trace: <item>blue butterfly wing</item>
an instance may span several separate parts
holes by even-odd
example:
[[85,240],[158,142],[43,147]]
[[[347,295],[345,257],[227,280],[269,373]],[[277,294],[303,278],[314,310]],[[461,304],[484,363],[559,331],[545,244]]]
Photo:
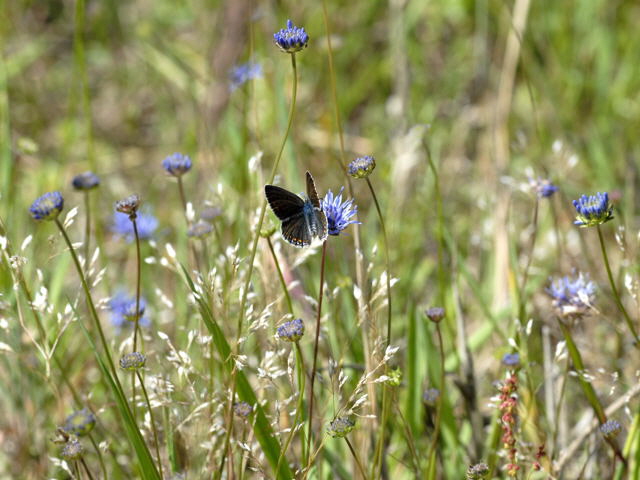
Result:
[[276,216],[282,221],[289,219],[303,212],[304,201],[297,195],[283,188],[272,185],[265,185],[265,195],[270,206]]
[[304,214],[301,211],[298,215],[282,221],[282,229],[281,229],[283,238],[288,242],[297,247],[302,247],[310,245],[312,240],[307,221]]

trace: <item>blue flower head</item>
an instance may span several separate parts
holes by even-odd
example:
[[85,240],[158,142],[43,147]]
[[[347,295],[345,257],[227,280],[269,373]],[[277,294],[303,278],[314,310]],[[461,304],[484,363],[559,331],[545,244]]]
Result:
[[[135,321],[136,303],[135,296],[129,296],[122,291],[118,291],[110,300],[109,305],[111,312],[111,322],[116,328],[121,329],[133,325]],[[145,299],[141,296],[139,304],[139,325],[145,327],[150,326],[150,320],[144,316],[146,305]]]
[[599,225],[613,219],[613,206],[609,204],[609,197],[607,192],[601,193],[599,192],[595,195],[588,196],[582,195],[579,200],[574,200],[573,204],[576,209],[577,215],[574,224],[583,227],[587,227]]
[[566,276],[552,281],[546,291],[553,299],[553,306],[557,309],[561,316],[580,316],[589,312],[592,307],[595,297],[596,287],[594,283],[590,281],[587,275],[579,273],[577,277],[572,277]]
[[286,322],[277,328],[277,335],[280,339],[291,342],[297,342],[303,336],[305,328],[303,322],[304,321],[300,318],[289,321]]
[[162,163],[163,167],[169,174],[174,176],[179,177],[186,173],[190,170],[192,166],[192,162],[189,156],[181,154],[176,152],[169,156],[164,159]]
[[610,439],[614,438],[619,435],[622,430],[622,426],[618,421],[614,420],[608,420],[600,426],[600,430],[603,435],[606,438]]
[[250,80],[262,77],[262,68],[260,64],[251,61],[233,67],[229,73],[230,81],[230,90],[234,91],[242,85]]
[[520,355],[517,353],[506,353],[502,358],[502,364],[507,367],[510,368],[518,368],[520,365]]
[[355,220],[350,219],[357,214],[357,206],[353,204],[353,198],[342,202],[342,193],[345,187],[342,187],[338,195],[334,196],[333,192],[330,189],[322,200],[322,207],[327,218],[328,224],[328,233],[335,236],[339,235],[348,225],[362,223]]
[[134,351],[126,354],[120,358],[119,363],[120,367],[124,370],[131,371],[135,371],[139,369],[144,367],[146,363],[146,356],[139,352]]
[[308,46],[309,37],[303,27],[295,27],[290,19],[287,22],[287,28],[282,29],[274,34],[274,41],[281,50],[286,53],[294,53],[303,49]]
[[84,436],[91,432],[95,426],[96,422],[96,417],[89,409],[85,408],[77,411],[67,417],[63,428],[65,432],[79,436]]
[[72,186],[77,190],[90,190],[95,188],[100,185],[100,180],[98,176],[94,173],[90,171],[87,171],[82,173],[75,176],[72,180]]
[[548,198],[552,196],[556,192],[560,189],[549,180],[547,179],[541,179],[539,178],[536,180],[530,177],[529,182],[531,187],[536,193],[539,198]]
[[55,191],[46,193],[35,200],[29,209],[32,216],[35,220],[53,220],[57,218],[64,206],[64,199],[59,191]]
[[370,175],[373,170],[374,170],[376,165],[374,156],[368,156],[359,157],[350,162],[348,166],[348,174],[355,178],[364,178]]
[[[113,223],[111,227],[112,232],[120,236],[124,236],[127,242],[130,243],[135,239],[133,225],[128,214],[118,212],[114,212],[113,219]],[[158,225],[158,220],[150,213],[138,213],[136,219],[136,223],[139,239],[147,239],[151,238]]]

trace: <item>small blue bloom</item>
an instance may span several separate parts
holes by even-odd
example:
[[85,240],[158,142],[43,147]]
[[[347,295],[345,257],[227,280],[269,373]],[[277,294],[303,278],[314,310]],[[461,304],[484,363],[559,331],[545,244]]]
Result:
[[262,77],[262,68],[260,64],[251,61],[232,68],[229,74],[230,80],[230,90],[234,91],[242,85],[250,80]]
[[[114,212],[113,221],[111,228],[112,232],[124,237],[129,244],[135,239],[133,225],[128,215],[120,212]],[[147,239],[151,238],[158,225],[158,220],[151,213],[138,213],[136,217],[136,222],[139,239]]]
[[539,198],[548,198],[552,196],[556,192],[560,189],[547,179],[542,179],[538,178],[537,181],[530,177],[529,181],[532,188],[536,193]]
[[550,285],[546,290],[549,295],[553,298],[553,305],[559,312],[562,316],[571,315],[582,315],[588,313],[595,299],[596,285],[590,281],[588,275],[584,275],[580,272],[577,277],[573,277],[566,276],[552,281]]
[[95,426],[96,422],[96,417],[89,409],[85,408],[77,411],[67,417],[63,428],[65,432],[79,436],[84,436],[91,432]]
[[46,193],[35,200],[30,208],[30,213],[35,220],[52,220],[56,219],[62,210],[64,205],[64,199],[59,191],[55,191]]
[[599,192],[595,195],[588,196],[582,195],[579,200],[574,200],[573,204],[576,209],[577,215],[574,224],[583,227],[587,227],[599,225],[613,219],[613,206],[609,204],[609,197],[607,192],[601,193]]
[[600,430],[604,437],[610,439],[617,437],[622,430],[622,426],[618,421],[614,420],[608,420],[600,426]]
[[355,178],[364,178],[370,175],[373,170],[374,170],[376,165],[374,156],[368,156],[359,157],[350,162],[348,166],[348,174]]
[[335,196],[330,189],[322,200],[322,207],[328,220],[328,233],[335,236],[339,235],[349,224],[358,224],[362,223],[355,220],[350,219],[357,214],[357,206],[353,204],[354,200],[352,199],[342,202],[342,193],[345,187],[342,187],[338,195]]
[[176,177],[179,177],[186,173],[190,170],[192,166],[192,162],[189,156],[177,152],[170,155],[163,160],[162,164],[164,169],[170,174]]
[[95,188],[100,185],[100,180],[98,176],[94,173],[90,171],[87,171],[82,173],[75,176],[72,180],[72,186],[77,190],[90,190]]
[[286,322],[277,328],[277,335],[280,339],[291,342],[297,342],[303,336],[305,329],[303,320],[300,318],[289,321]]
[[502,364],[507,367],[512,368],[516,368],[520,366],[520,355],[517,353],[507,353],[509,354],[505,354],[502,358]]
[[[133,324],[135,322],[136,302],[135,296],[129,296],[122,291],[118,291],[110,300],[109,305],[111,312],[111,322],[116,328],[121,329]],[[144,316],[146,305],[145,299],[141,296],[138,309],[140,316],[139,321],[139,325],[145,327],[150,326],[150,320]]]
[[427,388],[423,393],[423,402],[426,404],[430,406],[435,406],[437,403],[440,396],[440,390],[436,388]]
[[146,363],[146,356],[139,352],[130,352],[121,357],[119,362],[120,366],[123,370],[131,371],[135,371],[143,367]]
[[291,20],[287,20],[287,29],[282,29],[274,34],[274,41],[281,50],[286,53],[295,53],[307,47],[309,37],[303,27],[295,27]]

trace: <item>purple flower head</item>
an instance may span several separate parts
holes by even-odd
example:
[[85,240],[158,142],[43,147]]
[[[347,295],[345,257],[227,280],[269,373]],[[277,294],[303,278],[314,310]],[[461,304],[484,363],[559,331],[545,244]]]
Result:
[[[120,236],[124,236],[127,242],[130,243],[135,239],[133,225],[128,215],[120,212],[114,212],[113,221],[111,228],[112,232]],[[136,222],[138,233],[140,239],[147,239],[151,238],[158,225],[158,221],[151,213],[138,213],[137,215]]]
[[72,180],[72,186],[77,190],[90,190],[95,188],[99,186],[100,180],[98,176],[94,173],[90,171],[87,171],[82,173],[75,176]]
[[176,152],[171,155],[167,156],[162,163],[163,168],[172,176],[179,177],[186,173],[190,170],[192,166],[192,162],[189,156],[181,154]]
[[550,198],[553,194],[559,190],[559,188],[553,184],[550,180],[546,179],[541,179],[539,178],[536,180],[530,177],[529,179],[529,183],[532,188],[539,198]]
[[35,220],[53,220],[57,218],[64,206],[64,199],[59,191],[55,191],[46,193],[35,200],[30,208],[30,213]]
[[555,279],[546,290],[549,295],[553,298],[553,305],[558,311],[561,316],[580,316],[588,313],[592,307],[595,297],[596,285],[590,281],[588,275],[584,275],[579,272],[578,276],[571,277],[567,276]]
[[609,204],[609,197],[607,192],[601,193],[599,192],[595,195],[588,196],[582,195],[579,200],[574,200],[573,204],[576,210],[577,215],[574,224],[583,227],[587,227],[599,225],[613,219],[613,206]]
[[235,90],[250,80],[262,77],[262,66],[258,63],[249,61],[249,62],[235,66],[229,71],[230,83],[230,92]]
[[362,223],[355,220],[350,219],[357,214],[357,206],[353,204],[354,200],[350,199],[342,202],[342,193],[345,187],[342,187],[338,195],[334,196],[333,192],[329,189],[322,201],[322,207],[327,218],[328,224],[328,233],[335,236],[339,235],[348,225]]
[[287,20],[287,29],[282,29],[274,34],[274,41],[281,50],[286,53],[294,53],[303,49],[308,46],[309,37],[303,27],[298,27],[294,26],[292,20]]
[[[109,305],[111,312],[111,323],[118,329],[126,328],[135,324],[136,300],[135,296],[130,296],[122,291],[118,291],[110,300]],[[150,320],[144,316],[146,305],[145,299],[141,296],[139,304],[139,315],[140,313],[139,325],[145,327],[150,327]]]
[[502,364],[507,367],[510,368],[518,368],[520,365],[520,355],[517,353],[506,353],[502,358]]

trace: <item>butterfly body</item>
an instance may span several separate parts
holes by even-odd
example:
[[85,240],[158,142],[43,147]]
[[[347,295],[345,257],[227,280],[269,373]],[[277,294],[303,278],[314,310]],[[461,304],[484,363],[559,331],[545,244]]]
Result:
[[288,242],[297,247],[304,247],[310,245],[314,237],[322,241],[326,240],[328,233],[326,216],[321,206],[312,175],[308,171],[306,175],[307,185],[307,198],[305,199],[281,187],[270,185],[265,185],[265,195],[272,210],[282,223],[281,229],[283,238]]

